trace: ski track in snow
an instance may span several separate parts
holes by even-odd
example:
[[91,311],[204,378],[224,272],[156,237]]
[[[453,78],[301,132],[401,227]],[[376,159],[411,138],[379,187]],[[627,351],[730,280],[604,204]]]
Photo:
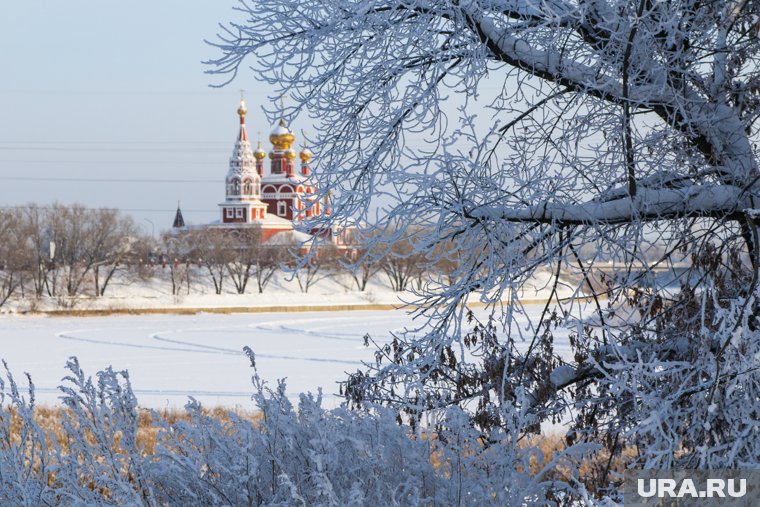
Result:
[[[391,340],[391,333],[399,333],[412,324],[412,317],[402,311],[355,311],[351,312],[268,314],[215,314],[70,318],[55,318],[28,316],[0,316],[0,358],[8,358],[10,370],[20,377],[20,372],[29,372],[35,384],[39,400],[44,403],[57,403],[66,357],[77,356],[87,375],[91,375],[111,364],[115,370],[129,370],[133,389],[141,405],[154,408],[182,407],[191,395],[206,405],[236,406],[250,399],[253,391],[250,382],[252,371],[242,349],[247,345],[254,351],[260,376],[271,383],[278,379],[287,379],[288,397],[296,400],[301,392],[314,391],[322,385],[326,406],[335,406],[343,399],[336,394],[338,382],[346,379],[346,372],[362,369],[362,362],[374,362],[374,348],[364,346],[363,336],[369,333],[380,346]],[[569,350],[566,334],[560,332],[555,338],[555,351],[562,356]],[[249,401],[245,406],[253,409]]]
[[[356,341],[356,333],[346,333],[326,332],[318,331],[330,326],[311,327],[311,329],[302,327],[294,327],[291,320],[282,319],[255,324],[251,324],[250,327],[263,331],[308,335],[328,339],[344,341]],[[334,323],[338,321],[346,321],[355,323],[357,320],[348,317],[342,318],[327,318],[301,319],[296,321],[305,324],[319,322],[329,322]],[[368,317],[361,320],[365,323],[369,321],[387,319],[387,317]],[[399,333],[403,329],[390,329],[388,333]],[[363,338],[365,333],[360,336]]]
[[[184,352],[244,356],[242,349],[238,350],[207,345],[186,341],[167,338],[160,335],[172,333],[176,334],[195,331],[199,329],[178,329],[161,331],[149,334],[150,339],[157,341],[191,347],[191,348],[163,346],[87,338],[76,336],[77,333],[88,332],[114,331],[114,327],[108,329],[83,329],[56,333],[57,337],[64,339],[110,346],[160,350],[178,352]],[[350,361],[325,358],[292,356],[262,353],[256,354],[256,358],[263,358],[343,364],[359,366],[362,361]],[[282,326],[278,329],[293,333],[329,339],[337,339],[327,334],[317,333],[299,329]],[[225,328],[208,328],[205,330],[214,330],[223,334],[229,331]],[[357,342],[356,338],[336,338],[341,340]]]
[[[209,350],[194,350],[197,352],[208,352],[224,354],[245,355],[244,352],[230,349],[209,346],[183,341],[170,339],[162,337],[158,334],[154,334],[150,337],[156,340],[183,345],[187,345]],[[361,362],[353,361],[346,361],[322,358],[290,356],[282,355],[264,354],[256,354],[256,358],[265,358],[280,359],[302,361],[325,362],[329,363],[357,365]],[[188,350],[186,349],[176,349],[179,350]]]

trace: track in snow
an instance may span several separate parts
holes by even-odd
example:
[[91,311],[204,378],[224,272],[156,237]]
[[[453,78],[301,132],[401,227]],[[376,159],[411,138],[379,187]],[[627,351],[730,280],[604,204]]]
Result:
[[[64,365],[68,357],[77,356],[86,373],[91,375],[110,365],[116,370],[129,370],[133,388],[141,405],[158,408],[182,406],[191,395],[208,406],[220,405],[252,408],[251,369],[242,349],[249,345],[256,355],[259,375],[270,382],[285,378],[290,396],[295,399],[300,392],[313,391],[322,386],[328,404],[338,404],[337,383],[346,378],[346,373],[361,369],[363,361],[374,362],[374,349],[364,347],[364,335],[369,333],[378,344],[388,342],[391,333],[412,325],[412,319],[402,311],[353,311],[340,312],[262,314],[136,315],[77,318],[53,318],[34,316],[0,316],[0,358],[5,358],[17,379],[23,371],[31,374],[41,403],[55,403],[59,394],[57,387],[66,373]],[[558,335],[555,345],[560,354],[567,348],[566,334]]]
[[399,323],[407,318],[403,312],[369,312],[268,314],[124,316],[77,318],[55,318],[20,316],[0,316],[0,357],[7,359],[12,372],[19,378],[22,372],[30,372],[35,384],[39,401],[55,404],[59,392],[57,388],[66,372],[64,368],[66,357],[77,356],[86,373],[92,375],[110,364],[116,370],[128,369],[133,388],[141,405],[156,407],[182,406],[190,395],[209,405],[250,405],[252,371],[242,349],[248,345],[255,351],[260,376],[273,382],[281,377],[287,379],[289,394],[295,398],[299,392],[314,391],[322,385],[328,398],[337,391],[337,382],[344,379],[347,371],[354,371],[362,367],[362,361],[373,359],[373,351],[363,346],[363,336],[368,332],[382,342],[390,330],[399,330]]

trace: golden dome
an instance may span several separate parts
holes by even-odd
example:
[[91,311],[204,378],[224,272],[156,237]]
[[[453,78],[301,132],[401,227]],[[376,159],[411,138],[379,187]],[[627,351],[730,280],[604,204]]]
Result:
[[289,150],[295,139],[293,133],[287,128],[283,119],[281,119],[278,125],[274,128],[270,134],[269,139],[275,148],[279,150]]
[[304,163],[308,163],[311,159],[313,155],[311,151],[307,148],[306,148],[301,151],[299,155],[302,162]]
[[248,111],[244,100],[241,99],[239,108],[238,108],[237,112],[239,116],[244,117],[247,113]]
[[287,150],[286,150],[284,156],[289,160],[294,160],[296,157],[296,153],[294,150],[290,149],[289,149]]
[[258,160],[262,160],[266,157],[266,153],[263,149],[262,150],[261,143],[259,140],[257,148],[253,155]]

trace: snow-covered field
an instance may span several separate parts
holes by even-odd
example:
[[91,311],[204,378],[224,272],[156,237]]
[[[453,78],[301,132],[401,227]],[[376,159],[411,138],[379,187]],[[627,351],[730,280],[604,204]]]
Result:
[[[166,270],[157,267],[156,276],[148,280],[136,280],[121,273],[115,276],[104,296],[96,298],[86,291],[78,297],[57,296],[38,299],[13,297],[0,309],[0,313],[21,313],[64,310],[95,310],[193,308],[240,308],[329,306],[388,305],[401,306],[402,302],[416,300],[412,294],[392,290],[385,275],[378,274],[369,283],[365,291],[358,291],[353,280],[347,273],[332,274],[314,283],[307,293],[301,292],[296,280],[284,273],[276,274],[263,293],[258,293],[254,281],[250,282],[246,294],[236,294],[231,280],[226,280],[221,294],[216,294],[211,280],[203,270],[195,270],[189,294],[184,284],[179,295],[171,294],[171,283],[167,278]],[[523,300],[545,299],[550,294],[552,274],[545,270],[539,270],[518,295]],[[569,297],[574,293],[562,283],[559,288],[559,297]],[[32,289],[27,288],[27,297]]]
[[[110,365],[116,370],[128,369],[140,405],[154,408],[181,407],[190,395],[209,406],[252,408],[250,379],[252,371],[242,349],[246,344],[255,350],[260,376],[273,383],[278,378],[286,378],[290,396],[322,387],[330,406],[339,403],[337,382],[346,378],[345,373],[361,368],[361,361],[372,361],[374,351],[363,346],[363,335],[369,332],[378,343],[388,340],[390,332],[412,325],[412,319],[403,311],[380,311],[321,312],[254,314],[149,315],[89,317],[0,316],[0,357],[6,360],[18,380],[24,372],[31,373],[39,402],[56,404],[61,379],[66,373],[64,365],[68,356],[77,356],[86,372],[91,374]],[[567,352],[566,334],[558,334],[555,345],[560,353]],[[540,313],[541,305],[529,305],[529,313]]]

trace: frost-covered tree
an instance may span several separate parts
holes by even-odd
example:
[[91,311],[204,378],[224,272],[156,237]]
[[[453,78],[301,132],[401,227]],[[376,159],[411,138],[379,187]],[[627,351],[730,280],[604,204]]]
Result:
[[54,227],[54,221],[49,211],[34,204],[19,209],[21,213],[20,222],[21,236],[26,239],[18,245],[22,250],[21,254],[24,258],[27,272],[26,279],[31,280],[34,293],[38,298],[45,294],[52,296],[56,296],[57,263],[52,262],[56,252],[51,250],[51,245],[60,243],[60,239],[55,235],[61,227]]
[[425,254],[420,252],[415,239],[420,236],[420,231],[416,230],[409,231],[405,230],[399,231],[386,231],[383,239],[374,238],[374,245],[382,245],[383,256],[380,261],[381,268],[393,290],[399,292],[407,291],[413,280],[420,280],[425,270]]
[[79,296],[92,280],[92,295],[102,296],[118,270],[134,259],[134,246],[140,239],[132,218],[124,215],[113,209],[88,209],[79,204],[66,205],[55,203],[47,208],[31,204],[4,212],[0,217],[1,263],[18,270],[9,280],[12,286],[23,281],[19,287],[23,297],[25,286],[30,286],[36,296],[61,297],[63,290],[67,296]]
[[[102,296],[120,264],[129,253],[130,245],[136,238],[137,231],[132,218],[124,216],[115,209],[89,209],[78,203],[70,205],[55,203],[49,208],[42,209],[31,205],[26,209],[29,229],[29,236],[33,243],[40,265],[52,260],[48,269],[40,268],[40,276],[46,279],[39,286],[45,286],[49,295],[57,296],[59,285],[69,297],[80,296],[87,282],[92,279],[94,296]],[[52,259],[45,259],[50,253],[51,244],[55,244]]]
[[277,247],[271,247],[263,244],[261,229],[242,229],[234,232],[231,236],[230,252],[229,259],[226,266],[238,294],[244,294],[250,278],[255,279],[258,293],[262,293],[279,268],[280,255],[287,252],[280,252]]
[[19,290],[23,282],[23,273],[27,263],[22,246],[26,240],[22,231],[22,218],[20,210],[0,210],[0,308]]
[[[757,285],[760,256],[756,211],[760,182],[755,144],[760,106],[760,1],[548,0],[271,0],[240,3],[245,21],[229,25],[216,43],[221,53],[210,69],[231,79],[246,66],[288,98],[285,118],[307,113],[314,119],[321,193],[332,196],[333,214],[320,222],[391,223],[398,230],[430,231],[416,246],[432,263],[440,241],[451,243],[461,252],[449,284],[430,283],[419,292],[418,311],[430,318],[425,331],[397,338],[392,348],[381,350],[375,370],[352,379],[349,391],[355,400],[388,399],[414,413],[454,404],[470,404],[481,428],[504,426],[515,403],[532,412],[536,425],[570,411],[575,422],[569,441],[601,440],[613,451],[636,444],[638,466],[737,467],[758,464],[760,392]],[[555,274],[549,303],[542,312],[527,314],[516,295],[537,269],[547,267]],[[463,304],[475,298],[491,304],[492,316],[481,324],[468,322]],[[560,359],[551,346],[557,326],[570,327],[574,353]],[[664,290],[653,272],[660,268],[682,274],[673,289]],[[558,280],[575,288],[571,300],[558,299]]]
[[192,260],[191,255],[195,246],[190,242],[190,238],[186,235],[163,234],[160,247],[162,252],[160,255],[162,268],[168,272],[168,278],[171,284],[172,295],[177,296],[181,294],[183,284],[185,285],[186,293],[189,294],[191,281],[193,277],[192,268]]
[[341,260],[341,264],[349,271],[359,291],[364,292],[370,280],[374,277],[381,271],[382,267],[383,254],[381,249],[377,247],[377,242],[374,238],[375,234],[369,233],[366,231],[351,230],[346,237],[346,242],[351,253]]
[[228,264],[231,260],[232,254],[231,250],[232,239],[227,231],[216,229],[202,229],[189,232],[185,241],[193,247],[189,253],[206,272],[213,283],[215,294],[220,295],[223,291],[223,283],[228,272]]
[[343,254],[333,244],[321,244],[318,249],[310,250],[304,249],[302,243],[293,237],[286,249],[290,258],[290,265],[283,264],[283,268],[295,278],[302,293],[308,293],[309,289],[322,280],[335,276],[343,258]]
[[129,216],[125,216],[116,210],[110,209],[92,210],[89,219],[89,228],[90,242],[86,257],[92,264],[92,268],[94,284],[94,292],[96,296],[103,296],[117,271],[124,268],[126,264],[134,260],[137,244],[141,239],[133,219]]

